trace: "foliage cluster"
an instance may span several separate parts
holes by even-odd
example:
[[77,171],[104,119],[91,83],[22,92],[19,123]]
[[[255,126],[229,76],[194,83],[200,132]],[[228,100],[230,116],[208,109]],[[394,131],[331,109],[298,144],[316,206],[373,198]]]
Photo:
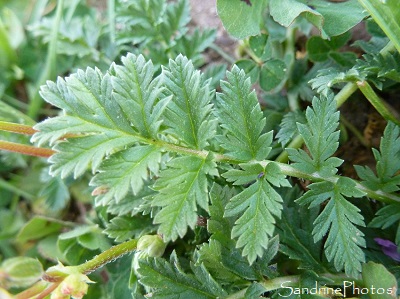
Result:
[[[217,0],[217,11],[228,33],[240,40],[236,62],[215,44],[215,29],[191,30],[189,0],[109,0],[103,8],[90,6],[84,1],[31,1],[31,6],[24,9],[24,1],[1,3],[0,30],[0,147],[1,151],[0,206],[0,298],[7,298],[220,298],[325,298],[329,297],[396,298],[399,277],[400,213],[400,122],[391,96],[400,89],[400,10],[394,0],[351,0],[343,2],[289,0]],[[372,124],[360,125],[361,111],[351,111],[351,122],[338,108],[348,101],[368,104],[387,126],[381,130]],[[343,154],[354,139],[372,154],[373,162],[361,164]],[[205,64],[204,50],[212,48],[225,62],[219,65]],[[363,23],[370,38],[361,40],[355,36],[354,26]],[[318,292],[310,294],[297,290],[312,289],[318,285]],[[374,144],[370,135],[378,135],[379,142]]]

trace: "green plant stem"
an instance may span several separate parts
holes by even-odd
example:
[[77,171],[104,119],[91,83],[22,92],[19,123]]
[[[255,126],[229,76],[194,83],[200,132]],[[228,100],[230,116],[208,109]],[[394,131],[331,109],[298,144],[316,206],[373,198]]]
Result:
[[0,150],[2,150],[19,153],[32,156],[42,157],[47,158],[54,154],[55,153],[53,150],[45,148],[40,148],[26,145],[22,144],[5,141],[0,140]]
[[39,21],[44,14],[45,9],[49,2],[49,0],[38,0],[33,4],[33,8],[30,13],[29,20],[28,24],[33,24],[39,22]]
[[[357,84],[353,83],[347,83],[342,89],[334,98],[337,104],[337,107],[340,107],[357,89]],[[302,137],[298,135],[293,138],[293,139],[286,148],[299,148],[303,145],[304,141]],[[276,159],[275,161],[279,162],[283,162],[283,163],[288,161],[288,154],[286,150],[284,150]]]
[[[286,74],[293,74],[293,71],[295,63],[295,46],[296,34],[297,30],[295,26],[288,26],[286,34],[286,41],[284,57],[283,58],[287,66]],[[289,107],[291,111],[299,110],[300,108],[298,92],[289,92],[287,93]],[[293,86],[293,80],[291,75],[289,75],[287,81],[287,86]]]
[[[76,266],[70,266],[64,267],[70,270],[68,272],[72,273],[76,271],[83,274],[87,275],[100,268],[106,264],[115,260],[130,252],[136,250],[137,246],[137,239],[133,239],[117,245],[110,248],[100,254],[96,256],[92,259],[80,265]],[[15,294],[15,299],[27,299],[36,296],[35,299],[42,299],[44,298],[54,291],[67,275],[63,277],[59,276],[54,277],[45,273],[44,278],[45,280],[40,281],[28,289],[16,295]]]
[[41,108],[43,101],[39,93],[40,86],[45,83],[46,80],[53,78],[56,74],[56,65],[57,43],[63,8],[64,4],[64,0],[58,0],[57,5],[55,19],[52,30],[51,35],[51,39],[49,43],[47,56],[44,70],[43,71],[36,84],[35,90],[31,98],[29,105],[27,115],[32,118],[36,119]]
[[19,293],[14,296],[15,299],[26,299],[31,298],[41,293],[46,290],[46,286],[47,288],[49,284],[44,281],[39,281],[28,289],[23,291]]
[[[290,165],[284,163],[268,160],[263,161],[253,161],[254,163],[258,163],[264,167],[268,164],[274,162],[279,166],[282,173],[288,176],[297,177],[297,178],[310,180],[314,182],[323,181],[328,181],[336,184],[340,176],[322,177],[317,173],[313,173],[311,174],[297,170],[296,168]],[[164,142],[163,147],[171,151],[188,155],[196,156],[204,159],[210,155],[214,158],[214,161],[219,162],[237,164],[243,163],[243,161],[237,161],[230,158],[224,155],[206,151],[204,150],[198,150],[185,148],[177,145],[170,145],[166,146]],[[355,181],[356,185],[356,188],[363,192],[369,197],[383,202],[390,203],[400,203],[400,196],[395,195],[384,192],[380,190],[375,191],[367,188],[359,183],[360,182]],[[301,136],[297,136],[292,142],[302,142]]]
[[[156,145],[177,153],[194,156],[204,159],[211,155],[215,162],[238,164],[243,163],[243,161],[238,161],[224,155],[203,150],[199,150],[191,149],[167,143],[163,141],[153,141],[148,143]],[[251,161],[255,163],[258,163],[264,167],[268,164],[274,162],[279,166],[282,173],[288,176],[297,177],[297,178],[310,180],[314,182],[321,181],[328,181],[336,184],[340,176],[322,177],[317,173],[310,174],[305,172],[301,172],[291,165],[274,161],[266,160],[264,161]],[[359,182],[355,181],[356,185],[356,188],[363,192],[369,197],[387,203],[400,203],[400,196],[384,192],[380,190],[375,191],[367,188],[360,184]],[[297,136],[289,146],[295,147],[298,144],[303,142],[302,136]]]
[[370,145],[366,141],[364,137],[358,129],[342,115],[341,114],[340,119],[341,121],[346,128],[351,131],[354,136],[360,141],[362,145],[368,148],[370,148]]
[[132,251],[136,250],[137,244],[137,240],[133,239],[120,244],[116,245],[96,256],[92,259],[80,265],[76,266],[65,267],[71,269],[76,270],[83,274],[89,274],[94,271],[108,263],[113,261]]
[[[151,144],[169,151],[175,152],[175,153],[198,157],[204,159],[211,157],[215,162],[219,162],[237,164],[243,163],[243,161],[238,161],[222,154],[216,153],[210,151],[193,149],[169,143],[164,141],[149,139],[141,137],[140,141],[147,144]],[[316,173],[310,174],[296,170],[294,167],[284,163],[287,158],[283,152],[274,162],[280,167],[282,173],[289,176],[316,181],[329,181],[336,184],[336,183],[340,176],[333,176],[329,178],[321,177]],[[55,153],[53,150],[45,148],[39,148],[15,143],[4,141],[0,141],[0,149],[35,156],[44,157],[48,158]],[[371,198],[384,202],[392,203],[395,202],[400,202],[400,197],[395,195],[380,191],[380,190],[375,191],[367,188],[356,182],[356,187]],[[296,136],[288,146],[292,148],[295,148],[302,144],[303,140],[301,136]],[[268,160],[264,161],[252,161],[256,163],[260,163],[264,167],[273,161]],[[64,137],[74,137],[73,135]]]
[[400,125],[400,121],[392,114],[385,104],[385,102],[381,99],[379,97],[372,88],[368,82],[364,81],[360,81],[356,83],[358,84],[357,85],[360,90],[368,100],[374,107],[382,117],[383,117],[387,120],[394,122],[395,124]]
[[[29,105],[25,103],[6,94],[5,95],[4,93],[3,98],[7,103],[1,103],[6,105],[11,109],[13,109],[19,112],[19,118],[24,119],[25,122],[31,124],[35,124],[36,122],[20,111],[25,111],[28,109]],[[44,114],[47,116],[55,116],[59,114],[59,110],[48,108],[41,108],[38,113]],[[4,111],[10,112],[8,109],[7,110],[2,110]],[[3,108],[0,108],[1,111],[2,109]],[[17,114],[15,113],[13,112],[13,114]]]
[[338,108],[344,104],[353,93],[357,90],[357,86],[355,83],[351,82],[352,83],[347,83],[336,95],[334,98],[335,102],[336,100],[337,106]]
[[[323,181],[331,182],[335,185],[341,176],[321,177],[318,173],[314,173],[310,174],[305,172],[300,171],[293,167],[287,164],[274,162],[279,166],[282,173],[288,176],[290,176],[310,180],[314,182]],[[387,203],[400,203],[400,196],[395,195],[384,192],[380,190],[375,191],[367,188],[358,182],[354,180],[355,184],[355,188],[365,193],[365,195],[376,200]],[[259,164],[266,165],[271,162],[264,161]]]
[[111,44],[115,45],[115,36],[116,38],[115,29],[115,0],[108,0],[107,4],[108,18],[109,28],[110,40]]
[[38,295],[45,290],[45,289],[48,284],[42,281],[39,281],[39,282],[33,285],[33,286],[26,290],[20,293],[16,294],[13,298],[18,299],[28,299]]
[[[303,145],[304,141],[301,135],[296,135],[288,145],[287,148],[299,148]],[[288,154],[286,150],[285,150],[281,152],[281,154],[274,160],[277,162],[285,163],[288,162]]]
[[0,130],[5,131],[11,132],[19,134],[32,135],[37,131],[32,128],[31,126],[20,124],[13,123],[2,121],[0,121]]
[[220,47],[214,43],[212,43],[209,47],[219,54],[224,59],[231,64],[233,64],[235,63],[235,59],[233,58],[228,54]]
[[45,298],[55,290],[61,282],[60,280],[60,282],[56,282],[51,284],[42,292],[36,297],[34,298],[37,299],[43,299]]
[[[10,105],[4,102],[0,101],[0,111],[8,112],[7,113],[7,115],[9,115],[16,119],[17,119],[24,122],[25,123],[30,125],[34,125],[36,122],[32,119],[26,115],[22,112],[18,110]],[[3,99],[5,100],[9,98],[9,96],[5,95],[3,95]]]
[[398,52],[400,52],[400,21],[398,18],[399,14],[398,9],[398,5],[397,1],[368,0],[358,0],[361,4],[369,13],[374,20],[385,33],[390,40],[392,41]]
[[21,196],[29,200],[33,200],[35,197],[35,196],[29,193],[28,193],[20,188],[17,187],[2,179],[0,179],[0,189],[11,191],[13,193],[19,196]]
[[256,62],[257,65],[262,66],[264,62],[265,61],[263,61],[254,53],[250,47],[251,46],[247,46],[245,49],[246,52],[254,62]]

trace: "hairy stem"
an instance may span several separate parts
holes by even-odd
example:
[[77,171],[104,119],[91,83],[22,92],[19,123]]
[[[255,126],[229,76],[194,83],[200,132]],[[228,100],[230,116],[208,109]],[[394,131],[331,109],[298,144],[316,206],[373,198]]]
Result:
[[[243,163],[243,161],[237,161],[225,155],[205,150],[197,150],[169,143],[165,141],[141,138],[141,141],[148,144],[152,144],[166,150],[180,154],[192,156],[196,156],[202,159],[206,159],[210,155],[215,162],[237,164]],[[310,174],[296,170],[295,168],[285,163],[288,159],[286,151],[284,151],[275,161],[280,168],[282,173],[286,175],[303,179],[307,179],[313,181],[329,181],[333,183],[337,182],[339,176],[333,176],[329,178],[322,178],[316,173]],[[4,141],[0,141],[0,150],[4,150],[21,153],[23,154],[48,158],[55,153],[52,149],[41,148]],[[356,182],[357,188],[365,193],[369,197],[379,201],[391,203],[396,202],[400,202],[400,197],[395,195],[384,192],[380,190],[375,191],[367,188]],[[288,147],[293,148],[300,147],[303,142],[302,136],[298,136],[292,140]],[[258,162],[264,166],[274,161],[266,160],[266,161]],[[65,136],[65,138],[70,137],[77,137],[71,134],[71,136]]]
[[83,264],[76,266],[70,266],[65,268],[72,268],[78,271],[83,274],[89,274],[94,271],[108,263],[113,261],[132,251],[136,250],[137,244],[137,239],[133,239],[117,245],[112,247],[91,259]]
[[13,123],[2,121],[0,121],[0,130],[5,131],[21,134],[30,135],[32,135],[37,132],[37,131],[32,128],[31,126],[20,124]]
[[56,152],[51,149],[34,147],[27,145],[5,141],[0,141],[0,150],[2,150],[19,153],[32,156],[42,157],[47,158],[54,154]]

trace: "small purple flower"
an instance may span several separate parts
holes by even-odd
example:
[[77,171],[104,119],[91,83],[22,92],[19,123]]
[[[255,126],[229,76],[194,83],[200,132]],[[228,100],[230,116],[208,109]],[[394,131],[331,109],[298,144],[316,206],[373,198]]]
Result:
[[379,238],[375,238],[374,241],[381,246],[381,248],[384,254],[388,256],[397,261],[400,261],[400,253],[398,253],[396,244],[389,240]]

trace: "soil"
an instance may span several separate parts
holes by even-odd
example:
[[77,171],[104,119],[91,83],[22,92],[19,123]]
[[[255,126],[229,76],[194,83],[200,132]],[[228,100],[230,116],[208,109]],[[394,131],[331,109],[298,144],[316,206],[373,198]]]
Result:
[[[216,40],[216,44],[233,57],[235,57],[235,52],[237,47],[238,41],[230,37],[224,28],[218,16],[216,6],[216,0],[190,0],[191,12],[191,26],[194,28],[198,27],[203,28],[212,28],[217,30]],[[210,57],[212,61],[216,57]],[[210,50],[210,55],[214,55],[213,54]]]

